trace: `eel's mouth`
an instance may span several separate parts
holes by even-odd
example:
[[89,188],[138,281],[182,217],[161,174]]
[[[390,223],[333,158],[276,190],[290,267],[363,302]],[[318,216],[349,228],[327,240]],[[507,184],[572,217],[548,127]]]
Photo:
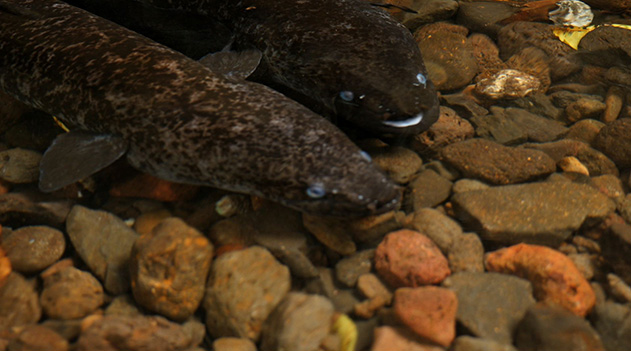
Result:
[[399,128],[405,128],[414,126],[419,124],[423,120],[424,114],[423,112],[422,112],[409,119],[393,121],[387,120],[382,122],[385,126]]

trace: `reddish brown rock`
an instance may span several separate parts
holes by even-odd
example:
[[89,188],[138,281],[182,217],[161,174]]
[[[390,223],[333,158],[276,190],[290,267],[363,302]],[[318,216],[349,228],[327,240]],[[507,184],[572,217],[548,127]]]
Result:
[[441,106],[439,119],[426,131],[416,136],[410,141],[410,145],[413,150],[423,155],[433,155],[441,148],[450,144],[470,138],[475,134],[474,128],[467,120],[462,118],[452,109],[447,107]]
[[167,218],[154,228],[150,234],[143,235],[137,239],[133,247],[131,262],[131,285],[134,298],[141,306],[174,320],[183,320],[191,316],[200,304],[204,294],[205,283],[212,260],[213,248],[209,241],[198,231],[177,218]]
[[0,332],[8,330],[11,328],[35,323],[41,318],[41,307],[39,303],[34,279],[30,280],[25,279],[22,275],[16,272],[12,272],[7,278],[3,286],[0,286]]
[[383,326],[374,329],[374,340],[371,351],[440,351],[444,350],[442,347],[420,343],[414,340],[415,336],[410,332],[400,327]]
[[403,229],[387,235],[377,248],[375,255],[375,267],[380,276],[393,287],[413,287],[438,283],[445,279],[450,273],[447,260],[436,245],[425,235],[411,230]]
[[104,294],[102,286],[96,278],[87,272],[79,270],[73,267],[67,267],[44,277],[44,288],[40,297],[41,304],[44,311],[50,318],[59,319],[75,319],[84,317],[93,312],[103,304],[104,300]]
[[401,288],[395,291],[394,304],[394,310],[399,320],[401,321],[416,334],[424,339],[443,346],[449,346],[455,337],[456,312],[458,304],[456,294],[452,291],[448,289],[431,286],[426,287],[412,288]]
[[185,184],[174,183],[151,176],[147,174],[138,174],[137,176],[118,184],[111,188],[109,192],[111,196],[122,197],[137,197],[151,199],[159,201],[168,202],[183,200],[190,200],[196,194],[199,187]]
[[488,253],[485,259],[485,266],[488,271],[513,274],[529,280],[532,283],[535,297],[540,301],[557,304],[579,316],[585,316],[594,306],[596,298],[593,290],[589,283],[582,275],[571,259],[562,253],[544,246],[521,244]]

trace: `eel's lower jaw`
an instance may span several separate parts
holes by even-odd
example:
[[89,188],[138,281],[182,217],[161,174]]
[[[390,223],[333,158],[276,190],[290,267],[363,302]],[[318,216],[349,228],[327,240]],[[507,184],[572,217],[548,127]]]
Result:
[[403,120],[391,121],[383,121],[382,124],[389,127],[401,128],[405,128],[414,126],[419,124],[423,120],[424,114],[423,112],[420,113],[408,119]]

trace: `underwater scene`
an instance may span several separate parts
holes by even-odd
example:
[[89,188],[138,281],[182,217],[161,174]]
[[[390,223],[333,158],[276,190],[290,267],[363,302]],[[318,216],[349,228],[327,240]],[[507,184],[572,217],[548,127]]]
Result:
[[631,0],[0,0],[0,351],[631,351]]

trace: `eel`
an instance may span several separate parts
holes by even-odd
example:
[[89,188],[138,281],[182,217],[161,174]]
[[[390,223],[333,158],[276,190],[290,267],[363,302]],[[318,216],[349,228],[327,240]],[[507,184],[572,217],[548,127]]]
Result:
[[263,56],[258,75],[261,79],[308,106],[316,106],[315,111],[355,127],[381,135],[404,135],[417,134],[427,129],[438,119],[439,105],[435,88],[428,78],[419,48],[409,30],[395,20],[381,8],[364,0],[138,0],[158,7],[184,10],[218,19],[234,32],[234,48],[239,49],[254,47],[261,51]]
[[113,23],[57,0],[0,0],[0,89],[18,100],[55,116],[71,128],[71,133],[61,133],[45,153],[40,164],[40,190],[53,191],[102,169],[124,155],[133,167],[163,179],[184,183],[203,185],[260,196],[307,213],[320,215],[361,216],[381,213],[393,209],[399,202],[401,192],[341,130],[305,107],[261,84],[230,79],[215,73],[196,61]]

